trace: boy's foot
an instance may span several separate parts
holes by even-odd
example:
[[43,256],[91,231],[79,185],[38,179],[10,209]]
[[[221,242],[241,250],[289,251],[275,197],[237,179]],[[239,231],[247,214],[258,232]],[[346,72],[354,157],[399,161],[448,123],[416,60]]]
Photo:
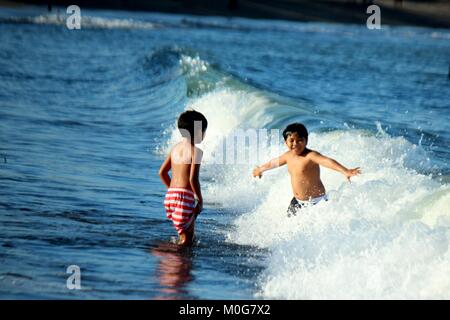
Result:
[[185,246],[191,246],[193,243],[194,238],[194,234],[190,232],[188,233],[183,233],[179,235],[179,239],[177,243],[178,245]]

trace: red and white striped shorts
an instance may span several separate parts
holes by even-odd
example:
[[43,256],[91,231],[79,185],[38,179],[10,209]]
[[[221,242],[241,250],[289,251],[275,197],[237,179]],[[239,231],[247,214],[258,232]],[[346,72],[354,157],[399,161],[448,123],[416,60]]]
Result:
[[191,225],[195,219],[195,215],[193,214],[193,210],[195,206],[195,201],[194,194],[192,191],[182,188],[169,188],[166,194],[164,202],[166,212],[168,219],[172,220],[172,221],[179,235],[180,234],[186,231]]

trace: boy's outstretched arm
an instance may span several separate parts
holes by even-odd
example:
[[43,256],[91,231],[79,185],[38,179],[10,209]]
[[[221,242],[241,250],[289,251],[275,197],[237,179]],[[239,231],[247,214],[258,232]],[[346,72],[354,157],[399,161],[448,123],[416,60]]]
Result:
[[166,186],[168,188],[170,187],[171,179],[168,173],[170,171],[171,167],[171,151],[161,166],[159,171],[159,175],[162,181]]
[[261,178],[264,171],[270,170],[281,166],[286,164],[286,153],[282,155],[273,159],[266,163],[260,166],[256,167],[253,171],[253,177],[257,177]]
[[311,160],[320,165],[334,170],[339,172],[346,176],[347,180],[350,181],[350,177],[355,176],[361,173],[361,171],[359,167],[351,169],[348,169],[335,160],[331,158],[326,157],[315,151],[311,151],[309,155]]
[[192,191],[193,191],[196,196],[198,200],[197,206],[194,209],[194,214],[198,214],[202,211],[203,207],[203,201],[199,179],[200,166],[203,154],[203,152],[199,149],[194,147],[191,167],[190,174],[190,179],[189,179]]

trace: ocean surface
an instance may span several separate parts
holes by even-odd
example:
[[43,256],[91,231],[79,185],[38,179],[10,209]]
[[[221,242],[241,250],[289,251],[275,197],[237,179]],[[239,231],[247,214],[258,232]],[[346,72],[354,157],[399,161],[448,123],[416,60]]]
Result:
[[[369,30],[363,25],[308,23],[81,9],[81,30],[68,30],[64,7],[49,13],[38,7],[0,9],[0,299],[450,299],[450,78],[450,30],[382,26],[382,30]],[[180,112],[191,107],[205,114],[210,124],[201,147],[205,152],[200,177],[206,205],[197,222],[197,241],[193,249],[179,250],[170,243],[177,234],[165,216],[163,205],[165,189],[158,176],[158,169],[171,146],[179,137],[175,123]],[[286,148],[277,132],[296,120],[305,124],[310,132],[309,147],[338,160],[348,167],[360,166],[364,173],[349,184],[341,174],[322,168],[322,178],[330,200],[304,210],[299,217],[286,218],[286,209],[293,194],[285,167],[266,174],[261,180],[251,178],[252,168]],[[260,156],[257,160],[220,162],[216,160],[237,130],[272,129],[266,139],[258,138]],[[81,290],[67,288],[67,268],[73,265],[80,267]],[[244,155],[253,144],[248,140],[237,153]]]

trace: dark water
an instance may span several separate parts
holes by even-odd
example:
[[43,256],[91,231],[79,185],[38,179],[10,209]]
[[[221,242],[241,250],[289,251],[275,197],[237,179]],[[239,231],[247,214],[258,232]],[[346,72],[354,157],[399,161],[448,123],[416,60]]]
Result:
[[[379,32],[366,30],[363,26],[262,21],[83,10],[82,30],[68,30],[63,21],[38,9],[5,10],[0,13],[0,222],[0,298],[55,298],[148,299],[167,298],[252,299],[261,287],[260,277],[270,256],[267,248],[230,242],[226,235],[234,230],[233,220],[241,213],[207,197],[205,209],[199,219],[197,231],[199,243],[191,250],[177,250],[166,243],[177,234],[165,218],[162,202],[165,190],[157,175],[176,118],[188,103],[221,88],[241,99],[238,93],[260,95],[274,107],[261,111],[270,116],[268,121],[253,121],[250,114],[237,126],[281,128],[294,120],[301,120],[318,133],[355,128],[376,132],[377,121],[390,136],[401,136],[411,143],[423,146],[429,158],[429,166],[417,169],[446,183],[450,170],[449,158],[450,82],[447,75],[450,63],[450,33],[446,30],[415,28],[388,28]],[[81,290],[68,290],[66,269],[70,264],[81,267]],[[201,178],[205,187],[213,185],[214,169],[206,168],[210,172]],[[228,107],[222,105],[216,118],[209,119],[211,127],[222,120],[220,112]],[[241,101],[244,107],[254,102],[250,96]],[[242,203],[242,207],[251,207],[253,203]],[[218,92],[216,103],[222,101]]]

